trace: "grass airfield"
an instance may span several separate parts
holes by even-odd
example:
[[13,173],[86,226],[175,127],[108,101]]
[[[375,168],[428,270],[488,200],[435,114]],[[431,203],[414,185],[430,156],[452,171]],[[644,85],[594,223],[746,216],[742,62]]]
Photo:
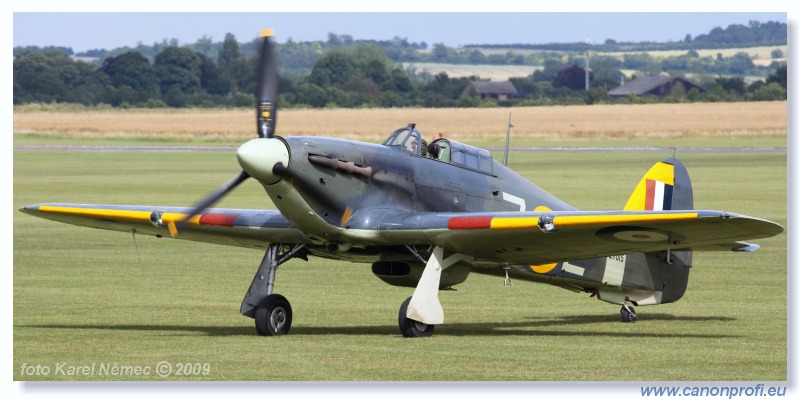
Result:
[[[472,275],[453,292],[440,293],[446,320],[431,339],[405,339],[400,336],[396,319],[399,306],[414,290],[388,286],[370,273],[370,266],[313,259],[308,262],[294,259],[279,268],[275,291],[286,296],[293,305],[294,320],[289,337],[257,337],[251,319],[238,315],[239,304],[262,257],[261,251],[155,238],[76,227],[38,219],[14,211],[14,289],[13,380],[121,380],[502,381],[783,381],[787,379],[787,263],[786,234],[758,242],[763,248],[751,254],[697,253],[686,296],[677,303],[636,309],[640,319],[634,324],[621,324],[617,306],[550,286],[520,282],[505,288],[502,278]],[[20,150],[14,152],[14,207],[44,202],[174,205],[191,205],[240,171],[233,152],[107,152]],[[643,172],[670,153],[560,152],[514,153],[510,165],[533,182],[580,209],[621,209]],[[679,155],[692,176],[696,208],[732,211],[772,220],[786,226],[786,153],[689,154]],[[255,180],[247,182],[220,203],[221,207],[272,209],[271,203]],[[56,374],[56,367],[105,365],[152,367],[151,375]],[[154,373],[157,364],[168,361],[174,370],[166,378]],[[23,368],[37,365],[50,368],[49,375],[27,373]],[[180,376],[173,372],[179,366],[201,369]],[[732,136],[719,146],[734,147],[740,145]]]

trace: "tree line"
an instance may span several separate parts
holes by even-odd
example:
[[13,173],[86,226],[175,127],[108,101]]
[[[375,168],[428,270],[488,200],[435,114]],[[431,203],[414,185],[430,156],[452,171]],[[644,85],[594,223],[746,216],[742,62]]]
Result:
[[[651,51],[686,50],[740,48],[785,45],[788,40],[787,24],[775,21],[764,22],[750,21],[747,25],[739,24],[732,24],[725,28],[716,27],[706,34],[701,34],[694,37],[687,33],[683,40],[660,43],[654,42],[619,42],[613,39],[606,39],[603,44],[592,44],[592,50],[599,52],[644,52]],[[586,50],[587,44],[582,42],[572,43],[518,44],[468,44],[463,48],[500,48],[551,51],[561,51],[582,52]]]
[[[720,101],[786,99],[786,65],[756,66],[747,54],[741,53],[728,57],[701,57],[694,49],[680,56],[657,59],[646,53],[625,54],[623,58],[591,54],[591,91],[585,91],[584,53],[563,54],[543,60],[540,67],[531,66],[531,75],[511,79],[519,92],[509,100],[482,99],[468,84],[480,77],[456,78],[443,73],[431,74],[418,73],[397,63],[398,51],[415,52],[428,48],[426,43],[411,43],[401,38],[385,41],[355,41],[350,36],[330,34],[325,44],[289,41],[277,45],[280,72],[281,104],[287,107],[469,107],[503,105],[537,105],[612,102],[606,93],[621,83],[624,69],[635,70],[637,75],[651,75],[666,72],[672,75],[695,74],[701,77],[698,84],[706,90],[700,93],[677,94],[671,99],[679,101]],[[233,35],[227,34],[223,42],[215,43],[206,36],[191,46],[179,46],[176,40],[108,53],[95,65],[72,57],[62,48],[15,49],[14,68],[14,103],[75,103],[87,105],[107,104],[117,107],[248,107],[254,104],[258,41],[239,43]],[[454,50],[447,48],[437,56],[437,49],[446,47],[436,44],[430,52],[432,58],[449,56]],[[768,76],[765,80],[745,83],[744,75]],[[654,102],[646,97],[613,102]]]

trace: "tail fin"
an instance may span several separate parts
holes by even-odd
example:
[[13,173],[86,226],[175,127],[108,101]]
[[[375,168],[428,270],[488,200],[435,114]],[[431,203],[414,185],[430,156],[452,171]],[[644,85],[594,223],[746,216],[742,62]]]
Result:
[[[693,192],[691,182],[687,171],[683,164],[675,158],[667,158],[655,164],[643,177],[633,192],[624,209],[629,210],[693,210]],[[663,251],[639,254],[639,258],[629,255],[632,271],[644,271],[643,276],[651,279],[653,287],[660,296],[658,303],[664,303],[675,302],[683,296],[688,284],[689,270],[692,264],[692,252],[685,250],[667,250]]]
[[655,164],[644,176],[636,187],[623,210],[693,210],[693,193],[690,179],[687,170],[680,161],[675,158],[668,158]]

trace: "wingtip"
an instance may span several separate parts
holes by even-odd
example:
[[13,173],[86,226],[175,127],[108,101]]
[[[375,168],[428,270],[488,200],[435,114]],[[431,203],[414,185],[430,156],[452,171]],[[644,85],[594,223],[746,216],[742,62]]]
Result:
[[755,244],[750,244],[745,242],[741,242],[746,245],[743,246],[738,248],[732,249],[732,251],[737,252],[753,252],[759,249],[761,245]]
[[17,210],[23,213],[30,214],[39,210],[39,205],[28,205],[20,208]]

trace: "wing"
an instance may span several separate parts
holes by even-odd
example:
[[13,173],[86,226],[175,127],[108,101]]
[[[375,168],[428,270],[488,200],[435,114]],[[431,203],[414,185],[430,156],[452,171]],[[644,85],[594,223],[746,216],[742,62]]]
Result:
[[[410,245],[433,244],[495,264],[538,264],[594,258],[638,252],[662,251],[666,249],[704,251],[751,251],[759,247],[742,241],[773,236],[783,232],[781,225],[765,220],[726,212],[692,211],[518,212],[480,213],[397,213],[386,215],[375,229],[343,229],[342,235],[361,245]],[[263,249],[270,243],[315,243],[277,211],[215,208],[195,217],[177,237],[186,240]],[[172,236],[175,232],[174,225],[190,211],[189,207],[136,206],[82,204],[39,204],[20,208],[22,212],[42,218],[88,227],[157,236]]]
[[513,264],[540,264],[610,256],[638,252],[650,252],[667,250],[722,251],[752,251],[759,247],[741,241],[770,237],[781,233],[783,229],[780,225],[766,220],[720,211],[674,211],[537,212],[473,213],[428,213],[387,217],[381,223],[381,236],[396,242],[410,242],[416,237],[426,237],[430,242],[443,247],[448,251],[466,254],[480,260]]
[[175,235],[181,239],[225,245],[239,246],[263,249],[270,243],[307,243],[311,242],[302,232],[297,229],[278,211],[264,210],[224,209],[216,208],[207,210],[190,221],[189,225],[176,235],[175,224],[193,209],[188,207],[136,206],[84,204],[38,204],[24,207],[19,211],[41,218],[87,227],[148,235],[163,236],[169,237]]

